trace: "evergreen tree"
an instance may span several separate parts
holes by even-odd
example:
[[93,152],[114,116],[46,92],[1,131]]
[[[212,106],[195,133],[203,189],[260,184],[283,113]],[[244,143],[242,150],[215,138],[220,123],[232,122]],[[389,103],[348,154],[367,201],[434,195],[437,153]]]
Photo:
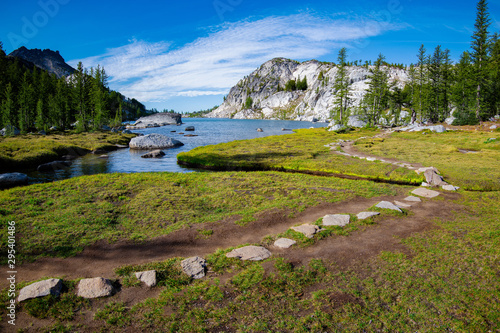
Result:
[[2,116],[0,121],[2,122],[2,128],[4,127],[9,128],[15,124],[15,110],[13,94],[12,86],[9,81],[6,86],[4,93],[4,98],[2,102],[1,108],[2,112]]
[[418,60],[417,64],[418,70],[418,82],[417,86],[418,90],[418,104],[417,102],[418,109],[417,109],[420,120],[423,118],[427,103],[426,87],[427,83],[427,63],[426,50],[423,44],[422,44],[419,49],[417,56]]
[[473,80],[474,72],[469,52],[463,52],[458,63],[453,67],[455,81],[451,89],[451,100],[456,109],[454,115],[456,118],[454,125],[459,125],[474,124],[478,122],[474,112],[469,111],[475,106],[476,90],[475,84]]
[[336,106],[334,110],[338,119],[340,124],[345,124],[348,116],[349,95],[350,91],[349,86],[349,78],[347,75],[347,64],[346,66],[347,53],[346,48],[342,48],[339,52],[338,57],[338,61],[337,72],[335,76],[334,86],[335,92],[336,102],[337,100]]
[[389,90],[388,83],[388,76],[387,72],[383,66],[385,59],[385,57],[380,53],[374,65],[374,68],[370,69],[371,75],[368,89],[363,99],[363,106],[364,112],[370,124],[377,124],[382,113],[387,108],[387,99]]
[[474,79],[476,87],[476,100],[475,107],[476,117],[479,119],[487,115],[486,104],[485,100],[487,88],[487,75],[489,42],[488,29],[490,25],[490,20],[486,0],[479,0],[477,4],[477,9],[475,25],[474,24],[475,29],[472,36],[471,49],[471,56],[474,67]]
[[23,77],[18,97],[19,101],[19,118],[18,116],[19,123],[19,127],[22,133],[26,133],[33,124],[34,103],[33,100],[34,94],[34,90],[30,78],[29,73],[26,71],[23,76]]
[[491,56],[489,64],[489,82],[491,83],[489,96],[490,96],[489,102],[491,111],[491,115],[500,114],[500,40],[499,36],[496,32],[491,39]]
[[43,102],[40,98],[37,103],[36,112],[36,119],[35,126],[38,131],[46,130],[46,117],[44,113]]

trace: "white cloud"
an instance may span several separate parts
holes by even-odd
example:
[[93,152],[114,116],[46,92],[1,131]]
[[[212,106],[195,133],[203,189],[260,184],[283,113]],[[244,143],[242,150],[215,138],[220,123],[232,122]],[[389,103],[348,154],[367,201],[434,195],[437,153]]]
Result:
[[332,19],[306,14],[299,14],[288,16],[275,16],[253,21],[249,20],[226,24],[217,27],[208,35],[176,49],[168,42],[149,43],[132,39],[128,45],[107,50],[105,54],[69,62],[75,66],[80,60],[87,67],[103,66],[110,77],[110,86],[128,96],[133,97],[143,102],[161,102],[175,96],[200,96],[224,94],[244,76],[250,73],[264,62],[275,57],[283,57],[300,60],[316,58],[323,56],[342,46],[346,46],[360,40],[381,34],[386,31],[401,28],[392,24],[380,24],[372,19],[360,19],[352,20],[336,18]]

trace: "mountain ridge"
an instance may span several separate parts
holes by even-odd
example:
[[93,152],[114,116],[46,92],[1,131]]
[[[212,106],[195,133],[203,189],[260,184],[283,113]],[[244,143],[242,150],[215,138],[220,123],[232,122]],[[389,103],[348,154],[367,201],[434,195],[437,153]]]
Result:
[[55,74],[57,78],[65,77],[73,74],[76,70],[65,62],[64,58],[60,55],[59,51],[53,51],[49,49],[28,49],[24,46],[23,46],[11,52],[8,56],[10,57],[17,58],[33,63],[37,67],[41,69],[45,70],[52,74]]

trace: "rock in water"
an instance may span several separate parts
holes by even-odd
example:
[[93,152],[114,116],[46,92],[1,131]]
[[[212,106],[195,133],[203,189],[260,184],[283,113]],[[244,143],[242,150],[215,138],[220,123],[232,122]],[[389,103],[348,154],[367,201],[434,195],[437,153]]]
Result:
[[382,201],[376,205],[376,207],[384,209],[388,209],[393,210],[400,212],[402,212],[401,209],[392,203],[387,201]]
[[202,258],[196,256],[196,257],[187,258],[187,259],[181,261],[181,266],[184,273],[191,277],[195,279],[199,279],[204,277],[205,275],[206,264],[206,260]]
[[263,129],[261,128],[257,128],[257,132],[263,132]]
[[85,298],[96,298],[100,297],[111,296],[114,292],[114,288],[109,280],[101,277],[97,277],[95,278],[91,278],[83,279],[79,282],[78,287],[77,296]]
[[172,148],[185,145],[182,142],[160,134],[151,134],[143,136],[134,138],[130,141],[129,146],[132,149],[157,149]]
[[274,242],[274,246],[285,249],[289,248],[293,245],[296,244],[296,241],[286,238],[279,238]]
[[381,214],[378,212],[361,212],[357,214],[357,215],[358,220],[362,220]]
[[240,248],[236,249],[226,254],[226,257],[231,258],[238,258],[241,260],[245,260],[258,261],[266,259],[271,256],[271,252],[264,247],[256,246],[247,246]]
[[326,226],[340,226],[342,227],[350,223],[350,216],[347,214],[334,214],[332,215],[325,215],[323,218],[323,225]]
[[195,131],[195,127],[193,126],[187,126],[185,129],[185,131]]
[[165,153],[163,151],[159,150],[154,150],[154,151],[147,153],[141,156],[143,158],[159,158],[165,155]]
[[156,271],[154,270],[149,270],[151,271],[147,271],[137,272],[135,274],[136,278],[147,285],[148,287],[152,287],[156,285],[157,281],[156,275]]
[[34,298],[47,296],[48,295],[59,296],[61,292],[63,284],[61,279],[48,279],[42,281],[36,282],[25,287],[21,289],[19,293],[18,300],[20,302],[24,300]]
[[6,173],[4,174],[0,174],[0,189],[4,188],[8,188],[21,185],[27,185],[28,183],[28,177],[26,174],[20,173]]
[[54,161],[52,162],[46,163],[38,166],[36,171],[43,172],[52,172],[70,167],[73,163],[69,161]]

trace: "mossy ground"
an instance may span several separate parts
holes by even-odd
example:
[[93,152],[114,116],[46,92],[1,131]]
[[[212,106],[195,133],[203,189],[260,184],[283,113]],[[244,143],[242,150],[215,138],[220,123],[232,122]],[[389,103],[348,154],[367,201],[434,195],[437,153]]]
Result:
[[189,174],[169,173],[105,174],[84,176],[56,182],[11,189],[0,192],[1,246],[4,255],[7,248],[7,221],[16,221],[17,234],[22,235],[17,242],[19,260],[32,260],[40,256],[71,256],[82,250],[84,246],[92,244],[99,240],[116,241],[122,239],[141,241],[168,234],[183,227],[222,220],[234,216],[237,224],[244,224],[255,219],[256,214],[278,210],[298,212],[325,202],[336,202],[349,200],[356,196],[367,197],[396,194],[398,190],[394,185],[334,178],[272,172],[226,172],[222,173],[193,173]]
[[[178,257],[163,262],[121,267],[116,270],[125,289],[138,285],[131,272],[154,268],[160,272],[159,295],[134,304],[112,299],[89,303],[71,295],[57,299],[47,298],[18,305],[18,311],[29,311],[34,316],[47,314],[52,320],[45,331],[71,332],[76,330],[186,332],[232,331],[245,332],[447,332],[500,332],[500,205],[500,191],[460,191],[452,206],[451,218],[433,220],[436,227],[401,240],[406,247],[406,252],[384,252],[347,269],[338,267],[336,262],[314,259],[305,265],[298,265],[278,256],[256,263],[224,257],[230,249],[221,249],[206,257],[212,273],[201,281],[187,278],[180,274]],[[408,193],[408,187],[308,175],[271,172],[226,172],[221,173],[177,174],[164,173],[96,175],[47,184],[42,184],[0,192],[0,217],[2,221],[16,220],[19,227],[19,254],[28,260],[40,255],[70,255],[96,240],[147,239],[173,231],[184,225],[220,220],[235,215],[243,225],[257,214],[278,208],[296,211],[324,202],[347,200],[357,195],[364,197]],[[461,136],[412,133],[401,133],[375,143],[360,141],[359,148],[377,156],[377,149],[391,157],[435,166],[456,185],[467,184],[470,174],[446,169],[455,161],[455,149],[442,149],[447,146],[486,151],[495,158],[498,147],[495,142],[485,140],[482,133]],[[479,180],[472,185],[474,189],[495,189],[490,162],[483,168],[474,168]],[[334,241],[338,234],[349,238],[350,229],[331,228],[328,234],[332,239],[322,240],[320,235],[312,241]],[[405,219],[411,217],[411,210],[386,217]],[[370,223],[354,220],[350,228],[369,227]],[[405,155],[399,155],[398,143],[407,147]],[[2,317],[5,318],[5,293],[2,293]],[[467,163],[460,159],[457,167],[466,171]],[[210,233],[200,228],[199,237],[210,237]],[[410,151],[429,151],[425,158]],[[93,321],[88,322],[88,307],[92,307]],[[309,241],[291,234],[306,247]],[[71,291],[76,281],[68,281],[67,288]],[[325,144],[335,141],[324,137]],[[471,163],[480,163],[474,156]],[[3,222],[2,237],[6,234]],[[279,163],[286,161],[281,155]],[[5,250],[5,237],[1,247]]]
[[390,158],[395,158],[412,163],[420,163],[426,166],[433,166],[437,168],[449,183],[470,190],[500,190],[500,137],[499,132],[466,131],[457,131],[441,133],[428,132],[408,132],[394,133],[383,140],[366,139],[357,141],[355,147],[360,151],[379,156]]
[[91,151],[99,149],[109,150],[110,149],[116,149],[115,145],[118,144],[126,145],[136,134],[120,134],[97,132],[92,133],[66,134],[39,135],[37,134],[24,135],[12,137],[0,137],[0,172],[17,171],[32,168],[36,168],[37,165],[55,160],[64,155],[68,155],[81,156]]
[[319,129],[308,129],[298,130],[294,133],[289,135],[275,136],[242,141],[235,141],[216,145],[200,147],[178,155],[178,161],[185,164],[200,167],[216,170],[276,170],[311,173],[337,174],[379,180],[386,180],[411,184],[420,184],[424,179],[411,170],[389,164],[356,159],[351,157],[334,154],[325,146],[340,140],[352,140],[367,136],[373,136],[378,130],[363,129],[341,134],[328,132],[325,128]]

